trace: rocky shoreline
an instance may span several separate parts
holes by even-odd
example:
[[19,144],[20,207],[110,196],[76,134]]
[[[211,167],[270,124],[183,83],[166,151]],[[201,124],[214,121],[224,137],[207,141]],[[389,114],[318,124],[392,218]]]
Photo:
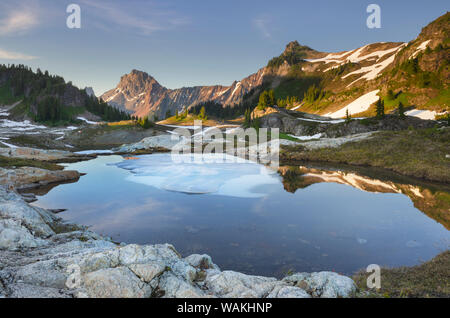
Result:
[[279,280],[275,278],[252,276],[232,271],[221,271],[208,255],[192,255],[183,258],[171,244],[152,245],[117,244],[81,226],[65,223],[53,213],[47,210],[29,205],[18,193],[0,185],[0,297],[20,298],[25,297],[61,297],[65,298],[104,297],[108,298],[121,297],[139,298],[156,297],[176,298],[191,297],[238,297],[274,298],[351,297],[356,291],[356,286],[352,279],[333,272],[307,273],[298,273]]
[[[102,297],[109,298],[121,297],[132,298],[165,297],[169,298],[202,297],[310,298],[315,297],[352,297],[357,289],[352,279],[332,272],[308,273],[297,273],[280,280],[268,277],[252,276],[232,271],[221,271],[208,255],[192,255],[183,258],[171,244],[149,245],[119,244],[97,234],[82,226],[67,223],[55,215],[60,211],[42,209],[28,204],[34,199],[28,194],[19,194],[17,190],[71,180],[76,180],[81,176],[77,171],[57,170],[51,171],[34,167],[14,167],[10,169],[0,168],[0,297],[17,298],[33,297],[66,298]],[[63,162],[89,159],[93,157],[79,156],[69,152],[26,148],[15,148],[2,151],[2,155],[15,159],[49,162]],[[132,150],[141,150],[149,145],[145,143],[136,145]],[[161,147],[161,140],[147,140]]]
[[[36,167],[0,167],[0,297],[16,298],[31,297],[69,298],[100,297],[110,298],[119,297],[141,298],[156,297],[179,298],[189,297],[262,298],[314,298],[357,297],[357,287],[352,279],[333,272],[297,273],[281,279],[248,275],[232,271],[222,271],[208,255],[191,255],[183,258],[171,244],[149,245],[119,244],[97,234],[82,226],[67,223],[55,215],[60,211],[42,209],[28,204],[33,201],[32,195],[16,192],[27,188],[78,180],[80,173],[76,171],[60,170],[52,171]],[[48,162],[55,163],[79,161],[95,158],[97,154],[78,155],[68,151],[44,150],[29,148],[0,149],[0,155],[15,160],[28,160],[32,162]],[[170,149],[175,145],[168,134],[144,138],[139,143],[123,145],[110,152],[118,154],[125,153],[129,154]],[[306,149],[337,148],[350,141],[370,140],[378,134],[364,133],[345,138],[329,138],[301,143]]]

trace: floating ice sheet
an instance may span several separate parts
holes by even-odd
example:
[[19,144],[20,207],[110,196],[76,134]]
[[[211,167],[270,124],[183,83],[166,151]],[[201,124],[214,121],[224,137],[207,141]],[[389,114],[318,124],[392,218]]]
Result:
[[126,178],[130,181],[170,191],[192,194],[212,194],[245,198],[251,198],[264,197],[266,194],[263,189],[255,189],[261,186],[280,183],[277,173],[268,169],[262,165],[227,155],[215,154],[201,155],[194,160],[192,155],[180,155],[182,163],[172,160],[171,154],[140,155],[138,160],[129,160],[114,164],[121,168],[131,171],[132,175]]

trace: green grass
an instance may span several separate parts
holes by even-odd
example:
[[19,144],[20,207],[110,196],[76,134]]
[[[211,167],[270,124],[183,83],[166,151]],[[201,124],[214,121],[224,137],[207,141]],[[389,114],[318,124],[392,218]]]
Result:
[[307,150],[300,146],[285,147],[280,154],[281,162],[287,166],[290,162],[303,161],[329,162],[361,166],[378,167],[388,169],[407,176],[411,176],[433,181],[450,183],[450,159],[445,157],[450,153],[450,129],[433,129],[410,130],[395,132],[391,131],[379,132],[372,137],[363,141],[347,143],[337,148],[324,148],[312,150]]
[[449,108],[450,106],[450,88],[448,88],[444,90],[441,90],[438,96],[429,100],[426,104],[426,106],[436,106],[442,108]]
[[359,295],[363,297],[405,298],[427,298],[431,297],[434,298],[439,297],[446,298],[450,298],[450,251],[445,251],[431,260],[415,267],[385,268],[381,268],[381,288],[378,290],[369,290],[367,287],[367,279],[369,274],[364,271],[358,272],[353,278],[359,289]]
[[53,171],[58,170],[63,170],[63,167],[59,165],[41,161],[24,159],[12,158],[1,156],[0,157],[0,167],[4,168],[21,167],[32,167],[44,169]]
[[288,134],[283,133],[279,133],[279,138],[281,139],[297,142],[299,142],[299,139],[293,137],[288,135]]
[[409,94],[401,92],[395,99],[390,99],[387,97],[383,98],[384,103],[385,107],[385,112],[389,112],[398,108],[400,102],[402,103],[404,107],[406,107],[410,106],[410,104],[408,100],[408,95]]
[[284,99],[288,97],[294,96],[303,99],[305,93],[311,85],[320,83],[320,78],[313,76],[308,76],[298,77],[292,76],[285,78],[274,90],[276,100],[277,99]]

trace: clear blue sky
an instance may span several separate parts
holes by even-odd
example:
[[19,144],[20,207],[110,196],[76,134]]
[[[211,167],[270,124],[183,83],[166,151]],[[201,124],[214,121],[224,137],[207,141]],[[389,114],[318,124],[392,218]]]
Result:
[[[320,51],[333,52],[353,49],[372,42],[409,41],[416,37],[424,26],[447,11],[450,6],[448,0],[369,0],[281,0],[277,1],[253,0],[156,0],[152,1],[138,0],[0,0],[0,63],[24,64],[61,75],[80,87],[93,86],[97,95],[115,86],[122,75],[135,68],[149,73],[163,85],[172,88],[187,86],[220,84],[227,85],[256,71],[265,65],[270,58],[280,54],[288,42],[294,40]],[[82,29],[72,30],[66,27],[66,7],[72,2],[81,5]],[[366,25],[366,7],[372,3],[380,4],[382,11],[382,29],[368,29]]]

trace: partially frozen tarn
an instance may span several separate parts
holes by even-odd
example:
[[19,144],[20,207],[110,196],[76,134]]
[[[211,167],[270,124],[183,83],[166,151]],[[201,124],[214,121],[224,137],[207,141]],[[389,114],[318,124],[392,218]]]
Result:
[[75,154],[87,155],[94,154],[111,154],[115,153],[111,150],[85,150],[87,151],[83,151],[75,152]]
[[380,97],[377,95],[381,90],[375,90],[364,95],[360,97],[345,107],[336,112],[325,115],[334,118],[342,118],[346,116],[348,110],[349,115],[360,113],[366,111],[374,103],[378,101]]
[[438,113],[437,113],[434,111],[425,110],[420,110],[414,109],[404,113],[408,116],[416,117],[425,120],[435,120],[435,118]]
[[280,184],[277,173],[259,164],[225,154],[207,154],[195,156],[191,155],[180,155],[173,159],[171,154],[155,154],[139,156],[139,160],[127,160],[114,165],[133,172],[126,180],[170,191],[192,194],[210,194],[246,198],[264,197],[266,193],[262,190],[254,191],[255,188],[265,185]]
[[322,136],[322,134],[320,133],[312,136],[301,136],[289,135],[289,136],[297,139],[303,141],[309,140],[320,139]]
[[90,121],[83,117],[77,117],[77,119],[78,119],[87,123],[87,124],[96,125],[98,124],[98,122]]

